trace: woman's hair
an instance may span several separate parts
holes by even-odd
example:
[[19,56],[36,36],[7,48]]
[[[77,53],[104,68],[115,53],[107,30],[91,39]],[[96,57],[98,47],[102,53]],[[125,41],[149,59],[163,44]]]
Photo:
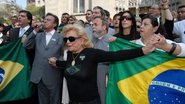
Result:
[[82,46],[84,48],[92,48],[93,46],[92,42],[90,41],[88,37],[86,32],[85,31],[84,27],[80,26],[82,25],[76,24],[66,24],[68,25],[64,26],[62,33],[62,35],[64,35],[65,36],[68,32],[73,30],[74,31],[76,32],[78,36],[84,39],[84,42]]
[[136,24],[135,16],[129,11],[125,11],[121,13],[120,14],[119,28],[119,32],[117,33],[125,35],[123,33],[124,29],[123,29],[121,17],[122,19],[123,15],[123,14],[128,13],[130,15],[132,23],[130,34],[133,40],[136,38],[136,31],[137,33]]
[[149,14],[145,15],[142,19],[142,21],[145,19],[150,19],[152,26],[155,27],[159,25],[156,17],[153,16]]
[[165,31],[163,27],[162,29],[162,27],[158,22],[157,18],[149,14],[145,15],[142,19],[142,21],[145,19],[150,19],[152,26],[154,27],[158,26],[158,28],[156,32],[155,31],[156,34],[159,33],[162,35],[167,36],[166,31]]

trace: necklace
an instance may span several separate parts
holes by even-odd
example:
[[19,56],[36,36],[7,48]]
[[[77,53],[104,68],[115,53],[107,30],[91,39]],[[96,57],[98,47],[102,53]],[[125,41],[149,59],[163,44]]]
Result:
[[76,65],[75,64],[75,60],[79,55],[81,53],[79,53],[74,57],[73,53],[72,56],[73,59],[71,65],[72,66]]

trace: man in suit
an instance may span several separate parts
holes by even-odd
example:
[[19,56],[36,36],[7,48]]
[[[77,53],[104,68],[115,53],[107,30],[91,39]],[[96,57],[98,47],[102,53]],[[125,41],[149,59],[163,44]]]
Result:
[[[108,33],[109,23],[107,19],[99,17],[95,17],[93,21],[92,20],[93,25],[92,26],[93,32],[92,41],[94,45],[94,48],[103,50],[108,51],[109,37],[113,36],[109,34]],[[101,104],[105,104],[106,87],[106,76],[108,72],[108,63],[100,63],[98,64],[97,75],[97,82],[99,94],[100,96]]]
[[[33,30],[32,26],[31,28],[32,20],[32,14],[28,11],[24,10],[20,10],[22,11],[19,11],[18,19],[17,22],[19,23],[20,27],[16,28],[15,27],[9,30],[9,34],[8,35],[5,39],[6,39],[6,43],[10,43],[11,42],[16,41],[21,38],[22,38],[22,42],[24,43],[26,39],[26,38]],[[36,97],[34,96],[31,97],[27,99],[24,99],[16,101],[10,102],[6,102],[9,104],[25,104],[29,103],[33,104],[37,104],[37,99],[33,97]],[[34,49],[26,49],[26,50],[29,60],[30,65],[32,65],[34,57]]]
[[[28,11],[24,10],[20,10],[22,11],[19,11],[18,20],[18,22],[20,26],[19,28],[14,28],[9,31],[8,37],[7,39],[8,43],[14,41],[16,41],[20,38],[22,38],[22,42],[25,42],[26,38],[33,30],[32,26],[31,28],[32,20],[32,14]],[[29,58],[30,65],[32,65],[34,58],[34,49],[26,49],[27,54]]]
[[9,41],[15,41],[22,37],[26,35],[26,36],[30,34],[32,31],[33,30],[31,26],[32,22],[32,15],[29,11],[23,10],[22,9],[19,13],[18,20],[18,22],[20,26],[20,28],[15,28],[10,30],[8,35]]
[[62,70],[56,68],[51,66],[48,62],[48,58],[50,57],[54,57],[59,58],[61,55],[62,57],[63,47],[63,40],[62,36],[58,33],[57,34],[56,28],[57,30],[59,20],[57,16],[53,14],[49,13],[45,15],[45,17],[43,26],[45,30],[44,32],[37,33],[40,28],[40,24],[38,24],[38,26],[34,28],[33,32],[27,37],[27,41],[26,42],[24,45],[27,49],[33,48],[35,45],[35,58],[33,63],[31,77],[31,81],[36,84],[38,88],[39,104],[60,104],[61,102],[61,95],[62,75]]
[[[105,14],[106,16],[104,9],[103,8],[99,6],[95,6],[93,9],[93,13],[92,16],[93,14],[92,18],[92,22],[94,18],[98,16],[102,18],[105,18]],[[91,40],[92,38],[93,33],[92,28],[92,26],[87,26],[89,27],[85,27],[85,30],[87,34],[89,39]],[[108,28],[108,34],[112,35],[116,34],[115,33],[114,29],[110,28]]]
[[18,23],[18,17],[17,16],[13,16],[9,19],[11,20],[11,25],[6,26],[4,30],[7,35],[7,31],[8,32],[12,29],[16,27],[16,23]]

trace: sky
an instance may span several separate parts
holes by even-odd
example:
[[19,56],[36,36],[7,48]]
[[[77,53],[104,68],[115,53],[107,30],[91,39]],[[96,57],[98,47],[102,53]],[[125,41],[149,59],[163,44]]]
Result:
[[26,4],[27,0],[16,0],[16,3],[23,9],[27,8],[26,7]]

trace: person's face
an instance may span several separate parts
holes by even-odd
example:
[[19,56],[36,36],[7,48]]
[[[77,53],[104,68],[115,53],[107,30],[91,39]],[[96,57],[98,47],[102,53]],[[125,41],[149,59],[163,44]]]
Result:
[[129,28],[131,28],[132,24],[132,22],[131,17],[129,13],[125,13],[120,17],[122,25],[122,26],[124,29]]
[[69,18],[68,24],[74,24],[76,22],[74,18]]
[[29,25],[30,21],[31,20],[28,20],[26,13],[22,12],[21,12],[18,17],[18,21],[20,26],[23,27]]
[[37,21],[36,22],[36,17],[34,16],[32,16],[32,27],[34,27]]
[[46,30],[50,30],[54,29],[54,28],[56,25],[55,21],[54,23],[55,19],[53,16],[48,15],[48,16],[45,17],[44,22],[44,27]]
[[100,9],[96,8],[94,9],[93,10],[93,18],[98,16],[101,17],[101,14]]
[[180,21],[185,19],[185,7],[181,8],[179,8],[177,12],[178,14],[178,20]]
[[104,32],[102,31],[106,31],[106,26],[102,24],[102,20],[99,18],[97,18],[93,20],[93,26],[92,24],[93,33],[95,37],[101,37],[102,35],[106,35],[102,33]]
[[113,20],[114,29],[115,28],[119,28],[119,26],[120,16],[116,16]]
[[83,41],[83,37],[82,39],[81,37],[77,35],[76,31],[72,30],[71,30],[67,32],[64,37],[64,41],[66,44],[68,50],[72,52],[78,52],[82,49],[83,49],[82,45],[84,40]]
[[158,27],[153,27],[152,23],[151,25],[151,20],[147,18],[143,20],[140,28],[140,33],[141,37],[145,36],[149,36],[154,34],[157,28]]
[[91,22],[92,18],[93,15],[91,11],[87,11],[86,13],[86,17],[85,15],[87,21],[90,22]]
[[16,17],[13,17],[12,16],[11,21],[13,25],[18,22],[18,19]]
[[61,19],[61,23],[65,24],[69,23],[68,22],[69,15],[62,15]]
[[160,16],[160,10],[158,6],[156,5],[152,6],[150,9],[152,10],[150,12],[152,13],[150,14],[156,17]]

